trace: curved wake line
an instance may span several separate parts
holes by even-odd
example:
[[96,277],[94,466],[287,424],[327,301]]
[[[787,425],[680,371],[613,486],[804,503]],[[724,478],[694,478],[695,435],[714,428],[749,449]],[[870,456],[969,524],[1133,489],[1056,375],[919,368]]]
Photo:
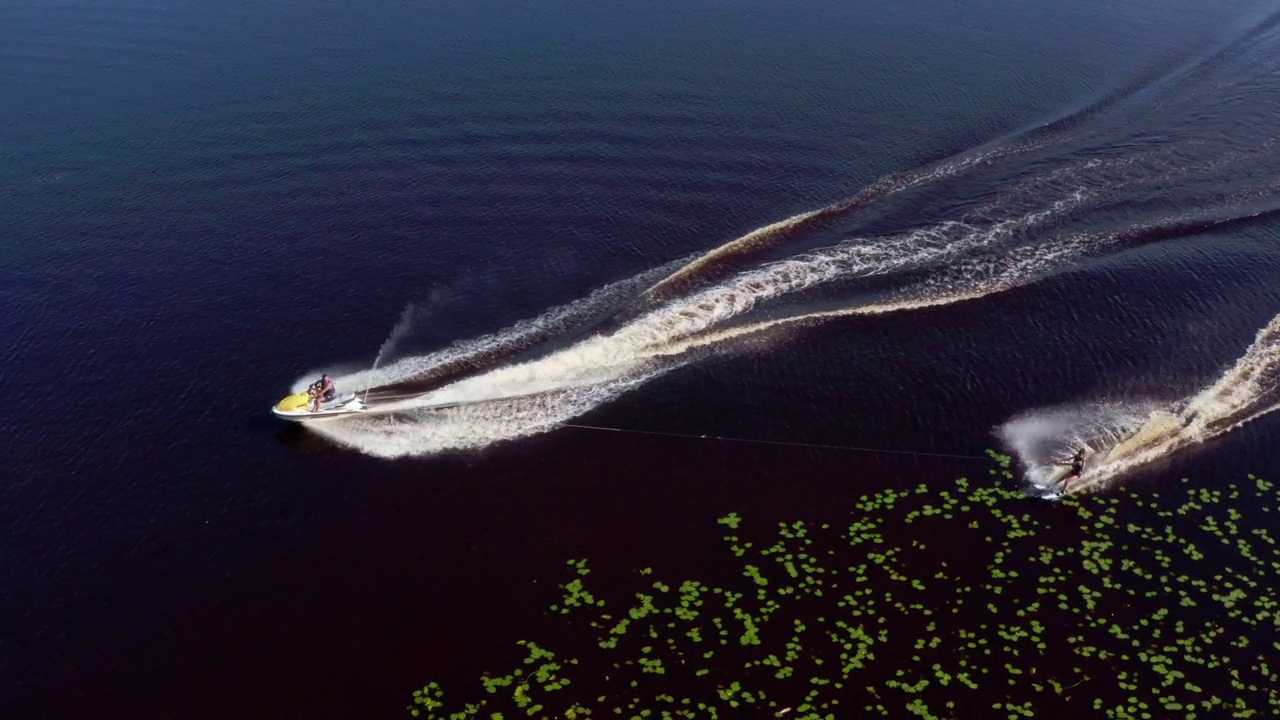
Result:
[[717,345],[736,339],[784,327],[827,319],[864,315],[879,315],[944,306],[979,299],[1033,282],[1061,268],[1096,245],[1094,238],[1082,237],[1071,241],[1071,247],[1058,247],[1047,250],[1034,248],[1004,256],[998,269],[980,262],[964,263],[957,267],[959,277],[949,282],[945,280],[927,281],[900,291],[894,299],[841,308],[815,311],[756,322],[700,335],[683,342],[671,342],[655,350],[651,354],[680,355],[700,347]]
[[857,306],[811,312],[793,316],[776,318],[698,336],[696,343],[667,347],[677,353],[697,345],[714,343],[786,325],[824,318],[879,314],[945,305],[984,297],[1038,281],[1069,266],[1075,260],[1103,249],[1147,243],[1188,234],[1224,224],[1242,222],[1272,215],[1280,209],[1269,209],[1250,215],[1200,219],[1188,218],[1149,224],[1103,233],[1085,233],[1062,238],[1057,245],[1018,248],[1002,256],[963,261],[930,279],[899,291],[894,299]]
[[947,160],[930,170],[923,169],[892,174],[884,177],[850,198],[761,227],[726,243],[698,257],[647,290],[644,296],[651,301],[657,301],[696,277],[703,277],[717,265],[730,258],[738,258],[747,253],[774,247],[797,232],[822,221],[834,219],[890,195],[928,182],[957,174],[979,163],[1034,148],[1029,145],[1024,147],[1012,146],[996,149],[970,157]]

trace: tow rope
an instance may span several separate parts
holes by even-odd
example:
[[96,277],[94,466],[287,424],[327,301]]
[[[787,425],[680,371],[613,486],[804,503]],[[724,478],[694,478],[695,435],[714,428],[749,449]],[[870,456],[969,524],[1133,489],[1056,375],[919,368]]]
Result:
[[883,454],[890,454],[972,460],[990,460],[990,456],[984,455],[960,454],[887,449],[799,442],[693,434],[608,427],[568,423],[560,423],[561,427],[646,435],[691,439],[700,439],[727,442],[847,451]]

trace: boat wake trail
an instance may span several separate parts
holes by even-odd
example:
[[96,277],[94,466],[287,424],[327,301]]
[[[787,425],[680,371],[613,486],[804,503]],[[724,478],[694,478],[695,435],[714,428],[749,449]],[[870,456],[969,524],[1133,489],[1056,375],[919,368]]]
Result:
[[[1058,119],[915,170],[891,174],[846,199],[766,225],[710,250],[601,288],[585,298],[486,336],[457,343],[439,352],[400,358],[375,369],[335,378],[340,387],[367,391],[368,414],[313,427],[336,442],[382,458],[478,448],[550,430],[643,384],[714,353],[741,351],[762,335],[832,318],[893,313],[969,301],[1026,285],[1134,247],[1270,217],[1280,211],[1271,144],[1244,143],[1230,132],[1196,132],[1204,118],[1222,122],[1213,93],[1222,86],[1219,68],[1213,64],[1178,69]],[[1243,420],[1259,407],[1245,387],[1266,375],[1236,370],[1231,388],[1212,389],[1174,412],[1183,424],[1168,433],[1152,425],[1155,406],[1139,403],[1029,415],[1005,426],[1005,437],[1043,485],[1060,437],[1121,450],[1100,461],[1079,487],[1094,487],[1143,462]],[[1147,127],[1135,131],[1127,104],[1154,92],[1185,102],[1164,105],[1172,129],[1163,141]],[[1269,362],[1276,352],[1268,334],[1243,362]],[[1251,53],[1246,57],[1262,68],[1268,56]],[[1132,437],[1157,439],[1125,444]]]
[[1051,495],[1059,492],[1053,481],[1061,475],[1060,464],[1081,446],[1093,451],[1080,478],[1069,484],[1070,493],[1103,489],[1123,475],[1219,437],[1280,408],[1280,315],[1263,328],[1243,356],[1214,382],[1190,397],[1170,402],[1149,400],[1034,411],[1010,420],[997,430],[1007,446],[1012,449],[1027,471],[1027,480],[1041,493]]
[[[1125,187],[1175,181],[1192,170],[1153,154],[1072,163],[1007,185],[998,198],[970,209],[961,216],[894,235],[850,238],[837,244],[739,271],[704,288],[658,302],[609,331],[590,333],[590,324],[648,303],[647,290],[673,275],[668,267],[601,288],[589,297],[489,336],[462,342],[438,353],[404,358],[377,369],[338,378],[343,387],[369,388],[369,415],[315,426],[316,431],[342,444],[385,458],[482,447],[551,429],[710,352],[734,350],[736,339],[833,317],[880,314],[945,305],[1006,291],[1071,267],[1079,260],[1246,215],[1235,207],[1251,199],[1240,195],[1232,205],[1105,230],[1072,231],[1071,219]],[[822,293],[822,309],[812,310],[814,292]],[[574,342],[562,341],[572,331],[580,336]]]

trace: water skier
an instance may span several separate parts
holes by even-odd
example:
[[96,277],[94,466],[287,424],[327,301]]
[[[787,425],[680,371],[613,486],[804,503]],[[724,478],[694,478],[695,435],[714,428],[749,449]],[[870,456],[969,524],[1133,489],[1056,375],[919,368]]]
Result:
[[1060,464],[1070,466],[1070,471],[1062,480],[1060,485],[1064,491],[1071,480],[1079,478],[1083,471],[1087,452],[1087,448],[1081,447],[1069,461]]

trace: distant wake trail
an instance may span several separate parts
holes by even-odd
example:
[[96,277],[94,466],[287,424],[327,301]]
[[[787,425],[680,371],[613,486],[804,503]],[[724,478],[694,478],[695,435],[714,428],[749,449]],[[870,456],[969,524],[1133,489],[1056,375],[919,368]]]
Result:
[[888,175],[850,198],[761,227],[698,257],[645,291],[646,300],[655,301],[668,297],[695,279],[705,280],[720,266],[731,260],[740,260],[743,256],[782,244],[796,233],[824,221],[829,221],[897,192],[935,180],[955,175],[982,162],[1013,154],[1020,149],[1029,150],[1035,146],[1029,143],[1013,145],[941,163],[937,167]]

